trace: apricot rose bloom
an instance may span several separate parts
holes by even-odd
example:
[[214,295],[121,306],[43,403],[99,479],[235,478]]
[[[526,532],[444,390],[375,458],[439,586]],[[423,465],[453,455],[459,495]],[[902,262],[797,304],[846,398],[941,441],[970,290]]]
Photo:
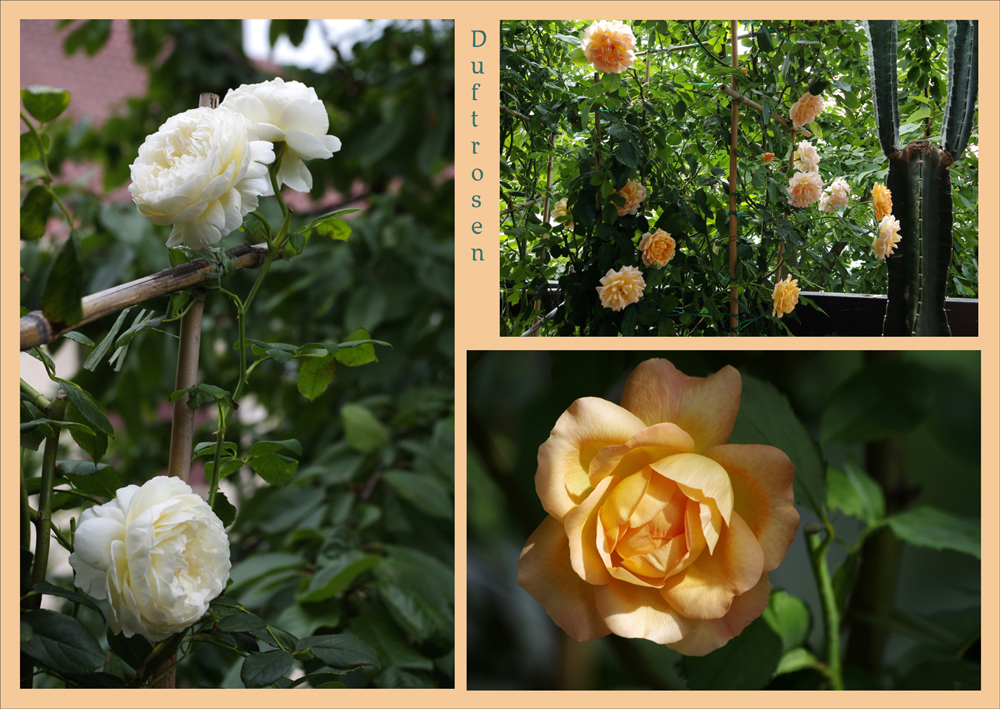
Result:
[[800,291],[797,278],[793,280],[790,274],[783,280],[777,281],[772,294],[773,308],[772,314],[780,318],[785,314],[789,313],[794,309],[797,304]]
[[528,540],[519,560],[518,583],[543,605],[556,624],[579,642],[613,633],[628,638],[642,638],[671,647],[682,654],[700,656],[725,645],[765,610],[770,588],[768,575],[783,559],[800,523],[792,492],[794,466],[782,451],[766,445],[727,445],[739,408],[741,381],[738,371],[728,366],[708,378],[687,377],[666,360],[656,359],[639,364],[627,381],[620,406],[593,396],[575,401],[557,421],[547,441],[539,449],[535,487],[548,516]]
[[762,154],[762,158],[763,162],[770,162],[774,160],[775,154],[772,152],[767,152]]
[[820,160],[816,148],[808,141],[803,140],[798,144],[797,149],[793,155],[793,168],[798,171],[803,172],[817,172]]
[[902,240],[899,234],[900,224],[898,220],[890,214],[882,218],[879,227],[879,232],[873,241],[872,246],[872,253],[879,258],[885,258],[893,253],[897,245]]
[[832,206],[836,208],[846,207],[849,201],[851,188],[849,184],[842,178],[838,178],[831,183],[829,188],[830,194],[829,201]]
[[823,109],[825,105],[824,100],[819,96],[813,95],[807,91],[793,105],[790,110],[790,116],[795,128],[811,123]]
[[617,208],[618,216],[633,215],[638,211],[639,204],[645,199],[647,193],[645,187],[641,184],[629,179],[621,191],[613,189],[611,194],[619,194],[625,198],[625,202],[623,206]]
[[641,272],[638,268],[624,265],[620,271],[610,269],[600,281],[602,285],[596,288],[598,292],[602,305],[615,311],[620,311],[629,305],[638,301],[641,297],[645,286],[645,282]]
[[587,60],[597,71],[607,73],[620,73],[632,66],[634,59],[635,38],[631,28],[616,19],[615,21],[598,21],[591,25],[585,32],[581,45]]
[[818,172],[797,172],[790,178],[787,190],[789,194],[788,202],[792,206],[802,208],[807,207],[820,199],[823,191],[823,182]]
[[663,268],[674,256],[676,252],[676,243],[670,234],[661,229],[657,229],[652,233],[647,233],[643,235],[639,243],[639,248],[642,253],[642,260],[645,266],[655,265],[659,268]]
[[[550,224],[554,227],[565,226],[568,230],[573,230],[575,225],[568,204],[568,198],[564,197],[554,204],[550,217]],[[559,217],[568,217],[569,220],[559,221]]]
[[874,183],[872,191],[872,196],[873,208],[876,221],[881,222],[884,217],[892,213],[892,208],[891,191],[883,185],[879,183]]

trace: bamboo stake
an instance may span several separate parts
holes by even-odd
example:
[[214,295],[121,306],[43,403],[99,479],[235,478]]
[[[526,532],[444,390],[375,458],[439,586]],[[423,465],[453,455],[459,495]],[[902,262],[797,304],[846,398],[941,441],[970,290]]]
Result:
[[[547,169],[547,177],[543,211],[543,223],[548,224],[550,217],[550,211],[551,203],[550,194],[554,161],[554,154],[549,157]],[[533,309],[540,312],[542,308],[542,301],[536,298]],[[557,134],[553,132],[550,137],[551,144],[554,150]],[[539,256],[539,260],[543,260],[545,256],[544,248]],[[532,325],[539,323],[537,316]],[[540,330],[536,329],[537,336],[540,336]]]
[[[181,322],[175,387],[175,391],[192,387],[197,384],[202,320],[205,296],[200,294]],[[194,410],[187,406],[190,394],[184,394],[174,402],[168,465],[168,475],[180,478],[185,483],[189,482],[194,433]],[[176,651],[156,669],[153,676],[161,678],[154,682],[153,688],[176,688]],[[202,93],[199,98],[199,107],[217,108],[219,102],[218,95],[211,93]]]
[[[129,307],[203,283],[209,276],[211,266],[204,258],[172,268],[84,297],[82,303],[84,318],[73,326],[58,326],[47,319],[41,311],[33,311],[20,319],[20,351],[51,342],[68,332]],[[252,245],[245,243],[226,251],[234,269],[260,267],[267,258],[267,244]]]
[[[739,101],[733,101],[731,105],[731,133],[729,186],[730,184],[729,211],[729,258],[730,288],[730,336],[734,337],[738,335],[738,288],[735,283],[737,260],[737,214],[736,197],[738,176],[736,154],[738,142],[738,119]],[[738,63],[737,21],[731,21],[731,43],[732,67],[736,70]],[[732,86],[732,91],[736,93],[737,81],[735,75],[731,78]]]
[[[737,101],[758,111],[763,113],[763,106],[745,97],[733,88],[728,87],[724,85],[720,85],[720,90]],[[800,127],[796,128],[790,125],[789,121],[773,111],[770,114],[770,119],[778,122],[794,131],[799,133],[807,137],[812,137],[811,132],[806,129]],[[735,76],[733,82],[735,87]]]

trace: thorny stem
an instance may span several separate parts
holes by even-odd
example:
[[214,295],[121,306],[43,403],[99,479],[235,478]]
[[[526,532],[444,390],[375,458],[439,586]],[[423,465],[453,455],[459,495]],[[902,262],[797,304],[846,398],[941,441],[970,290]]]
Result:
[[[49,554],[52,505],[52,501],[59,436],[62,429],[58,426],[52,426],[53,431],[46,440],[41,469],[41,486],[39,494],[39,506],[36,524],[36,540],[35,557],[30,578],[30,587],[45,579]],[[49,418],[55,421],[62,421],[66,413],[67,401],[64,393],[60,391],[61,396],[54,398],[46,412]]]

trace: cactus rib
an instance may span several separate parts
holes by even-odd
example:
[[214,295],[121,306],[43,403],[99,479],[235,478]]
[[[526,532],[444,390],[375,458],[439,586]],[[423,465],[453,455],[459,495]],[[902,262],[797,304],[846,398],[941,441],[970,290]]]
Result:
[[865,20],[863,24],[868,40],[870,75],[874,100],[873,104],[880,143],[884,154],[888,157],[899,150],[899,117],[897,95],[897,22],[893,20]]
[[951,20],[946,22],[949,42],[948,47],[949,80],[947,99],[942,126],[941,143],[954,160],[963,152],[969,141],[974,120],[975,106],[978,90],[978,21],[957,21]]

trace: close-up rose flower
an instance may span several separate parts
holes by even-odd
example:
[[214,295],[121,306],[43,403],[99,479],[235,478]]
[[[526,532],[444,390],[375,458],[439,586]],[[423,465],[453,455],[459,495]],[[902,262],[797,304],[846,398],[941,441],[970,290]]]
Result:
[[[550,223],[553,227],[564,226],[569,230],[573,230],[575,226],[568,204],[568,198],[564,197],[554,204],[550,217]],[[569,217],[569,220],[559,221],[559,217]]]
[[809,141],[803,140],[798,145],[796,150],[793,155],[793,168],[798,171],[803,172],[817,172],[820,159],[817,150]]
[[607,73],[620,73],[632,66],[634,59],[635,38],[631,28],[619,21],[597,21],[585,30],[581,45],[587,60],[597,71]]
[[788,201],[791,206],[802,208],[807,207],[820,199],[823,191],[823,182],[818,172],[797,172],[790,178],[787,190],[789,195]]
[[654,266],[662,269],[674,257],[676,250],[676,242],[670,234],[661,229],[657,229],[653,232],[644,234],[639,243],[639,249],[642,253],[642,260],[645,266]]
[[631,179],[630,178],[620,191],[613,188],[612,194],[620,194],[625,198],[625,202],[623,206],[617,208],[618,216],[632,215],[636,214],[640,204],[646,197],[646,188],[641,184]]
[[885,258],[893,253],[897,245],[902,240],[899,232],[900,228],[900,224],[898,220],[890,214],[886,214],[882,219],[879,225],[879,232],[873,241],[872,246],[872,253],[879,258]]
[[236,89],[230,89],[221,105],[243,114],[250,124],[251,131],[257,138],[275,143],[284,142],[285,146],[277,176],[277,182],[299,192],[309,192],[312,188],[312,176],[302,160],[327,159],[341,149],[341,141],[336,136],[328,135],[329,117],[326,108],[314,89],[296,81],[286,82],[280,77],[258,84],[242,85]]
[[792,491],[793,465],[782,451],[766,445],[727,445],[738,412],[742,386],[740,374],[729,365],[708,378],[687,377],[666,360],[656,359],[641,363],[628,378],[620,406],[599,398],[577,399],[557,421],[547,441],[539,449],[535,486],[548,516],[527,541],[520,558],[517,582],[543,606],[556,624],[580,642],[612,633],[629,638],[642,638],[668,646],[685,655],[701,656],[723,646],[761,614],[768,603],[769,573],[783,560],[800,522]]
[[834,207],[830,203],[830,193],[824,193],[820,199],[818,203],[818,207],[820,211],[827,212],[835,212]]
[[797,128],[812,122],[824,108],[825,104],[823,98],[812,94],[807,91],[793,104],[790,110],[790,117],[792,118],[793,126]]
[[204,107],[189,110],[170,118],[140,146],[137,159],[130,167],[132,181],[129,190],[140,213],[155,225],[174,225],[167,242],[168,248],[183,245],[193,249],[204,249],[217,243],[225,236],[240,227],[244,216],[258,207],[258,198],[270,190],[266,166],[275,160],[271,142],[251,138],[246,118],[221,106],[215,110]]
[[112,632],[128,636],[141,635],[154,644],[182,630],[204,617],[211,601],[225,589],[230,569],[229,542],[222,523],[206,502],[177,477],[157,476],[140,486],[131,485],[119,489],[112,501],[85,510],[80,517],[74,540],[75,549],[68,559],[75,572],[75,585],[95,599],[108,599],[108,621]]
[[883,185],[879,183],[874,183],[872,191],[872,199],[874,215],[877,222],[881,222],[886,215],[890,215],[892,211],[892,206],[891,191]]
[[630,304],[637,302],[641,298],[645,286],[645,282],[641,272],[637,267],[623,266],[620,271],[610,269],[600,281],[602,285],[596,288],[598,292],[602,305],[615,311],[620,311]]
[[849,184],[842,178],[838,178],[831,183],[829,187],[830,196],[829,201],[830,205],[835,208],[842,208],[847,206],[849,202],[851,189]]
[[772,295],[773,307],[772,314],[780,319],[785,314],[790,313],[797,306],[800,291],[797,279],[792,279],[790,274],[783,280],[776,281]]

